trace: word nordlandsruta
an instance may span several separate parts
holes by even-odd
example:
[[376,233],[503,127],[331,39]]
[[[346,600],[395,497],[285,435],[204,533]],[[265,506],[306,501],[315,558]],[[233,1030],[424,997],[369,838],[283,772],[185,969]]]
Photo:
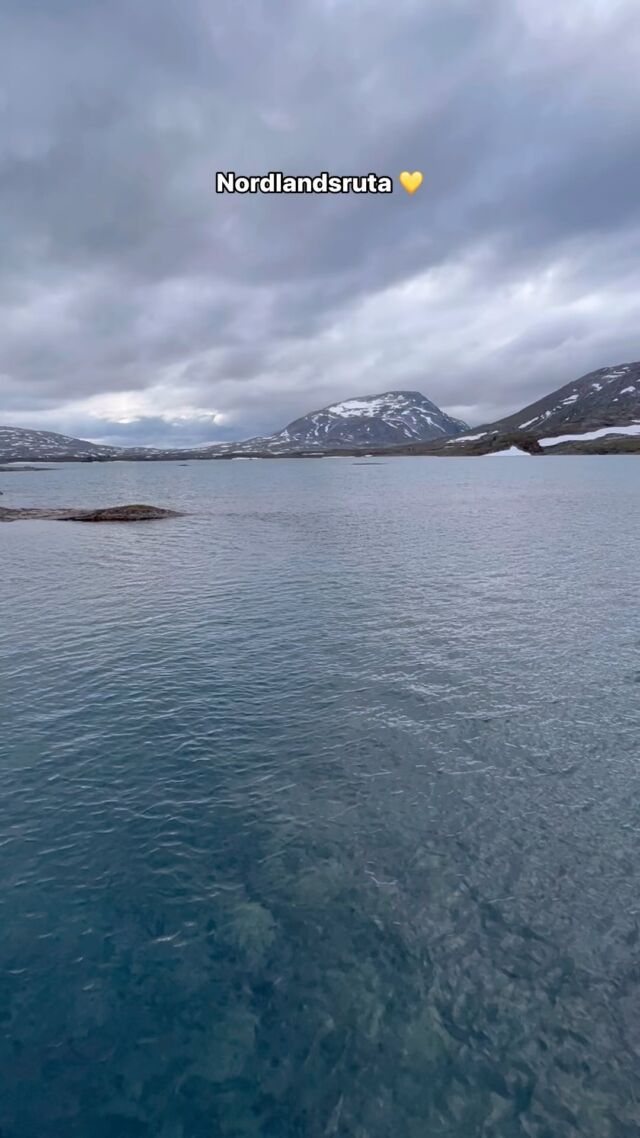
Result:
[[336,193],[393,193],[393,182],[391,178],[370,173],[366,175],[344,176],[331,175],[326,171],[314,176],[295,176],[285,175],[279,171],[273,171],[261,176],[243,176],[230,171],[216,173],[216,192],[221,193],[313,193],[317,194]]

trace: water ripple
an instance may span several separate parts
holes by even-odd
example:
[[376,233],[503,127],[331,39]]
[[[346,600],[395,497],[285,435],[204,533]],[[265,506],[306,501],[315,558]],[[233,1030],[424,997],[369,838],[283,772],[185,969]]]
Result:
[[189,516],[159,525],[97,528],[41,522],[1,528],[0,854],[2,1138],[246,1138],[250,1136],[370,1138],[626,1138],[639,1133],[640,1014],[638,852],[640,563],[632,458],[508,464],[393,460],[370,471],[341,462],[130,464],[62,467],[52,476],[11,475],[14,504],[96,504],[146,500],[188,511]]

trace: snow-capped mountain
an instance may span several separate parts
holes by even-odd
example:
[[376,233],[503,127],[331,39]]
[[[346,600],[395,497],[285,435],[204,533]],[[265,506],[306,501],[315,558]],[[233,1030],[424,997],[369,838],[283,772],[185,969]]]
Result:
[[[244,451],[265,451],[277,453],[323,450],[368,446],[377,447],[393,446],[412,441],[428,441],[457,435],[468,429],[466,424],[449,416],[419,392],[394,391],[381,394],[349,399],[310,413],[292,422],[281,431],[271,436],[253,439],[223,448],[238,453]],[[217,451],[222,448],[210,448]]]
[[567,384],[514,414],[460,436],[456,444],[483,442],[496,435],[514,435],[521,434],[536,437],[544,448],[562,442],[586,442],[611,435],[630,436],[640,435],[640,361],[597,370]]
[[52,432],[0,426],[0,462],[27,461],[54,461],[63,457],[78,459],[105,459],[115,457],[120,453],[120,448],[116,448],[98,445],[83,440]]
[[640,448],[640,361],[597,370],[565,385],[518,412],[493,423],[473,428],[449,416],[419,392],[397,391],[345,400],[301,417],[274,435],[186,450],[109,447],[50,432],[0,426],[0,463],[34,461],[106,461],[112,459],[143,460],[256,456],[280,456],[370,449],[375,452],[398,447],[407,453],[481,454],[496,450],[501,439],[512,445],[532,446],[538,453],[558,445],[575,453],[580,446],[587,452]]
[[163,452],[153,448],[127,448],[102,445],[58,433],[21,428],[0,426],[0,463],[25,462],[84,461],[104,461],[120,458],[135,459],[156,458],[165,454],[169,457],[179,452]]
[[11,427],[0,427],[0,462],[74,460],[105,460],[119,458],[142,459],[185,457],[222,457],[228,454],[260,453],[281,454],[292,452],[347,448],[354,446],[391,446],[411,441],[425,441],[452,436],[468,429],[466,424],[447,415],[418,392],[389,392],[379,395],[350,399],[304,416],[272,436],[179,451],[144,448],[109,447],[55,433]]

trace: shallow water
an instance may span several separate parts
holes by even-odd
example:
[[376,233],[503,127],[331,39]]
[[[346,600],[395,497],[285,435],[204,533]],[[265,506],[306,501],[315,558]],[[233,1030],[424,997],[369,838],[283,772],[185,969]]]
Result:
[[390,460],[369,466],[349,460],[81,465],[0,477],[4,505],[93,506],[142,501],[189,511],[176,521],[105,527],[55,522],[21,522],[0,526],[0,929],[0,1138],[477,1138],[631,1138],[640,1128],[640,607],[640,530],[637,458]]

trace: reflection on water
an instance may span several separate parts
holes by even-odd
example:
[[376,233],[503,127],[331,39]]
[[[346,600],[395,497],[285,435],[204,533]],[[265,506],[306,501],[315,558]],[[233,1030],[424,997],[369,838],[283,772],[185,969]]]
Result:
[[365,469],[341,461],[66,467],[45,475],[10,475],[2,484],[7,504],[97,505],[142,500],[189,510],[191,516],[156,525],[99,529],[55,523],[19,523],[1,528],[0,863],[0,1132],[3,1138],[322,1138],[518,1138],[632,1138],[640,1123],[640,898],[638,888],[639,616],[640,552],[631,457],[526,462],[393,460]]

